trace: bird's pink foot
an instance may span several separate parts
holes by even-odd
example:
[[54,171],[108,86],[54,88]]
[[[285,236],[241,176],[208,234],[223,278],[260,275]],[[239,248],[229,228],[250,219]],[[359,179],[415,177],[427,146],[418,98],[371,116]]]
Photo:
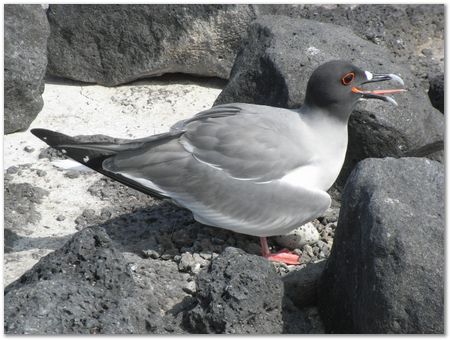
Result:
[[286,249],[284,249],[280,251],[275,253],[263,254],[263,258],[264,257],[270,261],[276,262],[280,262],[284,263],[288,265],[299,265],[300,263],[300,256],[294,253],[293,253]]
[[286,249],[282,249],[282,250],[276,253],[271,253],[267,243],[267,241],[266,237],[260,237],[261,245],[262,256],[268,260],[270,261],[277,262],[281,262],[290,265],[299,265],[300,263],[300,256],[294,253],[293,253]]

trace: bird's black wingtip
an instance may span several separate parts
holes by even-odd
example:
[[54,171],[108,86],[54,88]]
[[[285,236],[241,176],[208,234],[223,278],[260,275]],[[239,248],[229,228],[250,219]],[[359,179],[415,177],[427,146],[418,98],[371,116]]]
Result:
[[47,135],[49,134],[47,133],[51,132],[50,130],[39,128],[33,128],[35,129],[31,129],[30,132],[37,137],[41,139]]
[[57,132],[46,129],[39,128],[35,128],[30,130],[31,133],[46,143],[51,146],[55,146],[69,141],[72,138],[68,136]]

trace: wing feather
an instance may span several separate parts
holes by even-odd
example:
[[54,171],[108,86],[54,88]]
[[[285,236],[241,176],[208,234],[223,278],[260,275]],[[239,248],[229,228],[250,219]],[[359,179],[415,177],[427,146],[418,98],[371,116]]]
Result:
[[281,109],[258,105],[242,104],[235,104],[227,116],[221,111],[222,116],[217,116],[217,108],[212,110],[210,115],[207,110],[196,118],[185,123],[183,127],[184,133],[179,139],[198,160],[227,171],[234,178],[266,181],[278,179],[296,168],[309,163],[313,156],[304,145],[304,140],[298,137],[310,133],[296,111]]

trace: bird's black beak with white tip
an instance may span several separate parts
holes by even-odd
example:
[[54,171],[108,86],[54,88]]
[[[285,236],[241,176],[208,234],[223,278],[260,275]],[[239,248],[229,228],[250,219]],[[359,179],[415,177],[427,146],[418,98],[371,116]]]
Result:
[[[397,102],[391,97],[387,96],[389,94],[404,92],[407,90],[405,89],[392,89],[370,90],[365,90],[355,86],[352,88],[352,92],[361,95],[361,99],[379,99],[384,101],[389,102],[397,106]],[[362,82],[361,85],[378,82],[387,81],[392,81],[401,85],[404,86],[404,82],[400,76],[393,74],[374,74],[368,71],[364,71],[365,75],[367,79],[367,81]]]

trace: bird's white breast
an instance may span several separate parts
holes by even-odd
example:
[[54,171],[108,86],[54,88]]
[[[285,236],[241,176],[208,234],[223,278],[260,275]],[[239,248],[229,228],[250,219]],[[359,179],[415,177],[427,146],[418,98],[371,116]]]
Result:
[[337,178],[344,162],[347,148],[348,138],[347,125],[338,126],[325,120],[308,121],[310,136],[303,136],[308,139],[307,147],[312,150],[313,158],[306,164],[292,170],[281,178],[280,181],[289,185],[322,190],[326,191],[331,187]]

